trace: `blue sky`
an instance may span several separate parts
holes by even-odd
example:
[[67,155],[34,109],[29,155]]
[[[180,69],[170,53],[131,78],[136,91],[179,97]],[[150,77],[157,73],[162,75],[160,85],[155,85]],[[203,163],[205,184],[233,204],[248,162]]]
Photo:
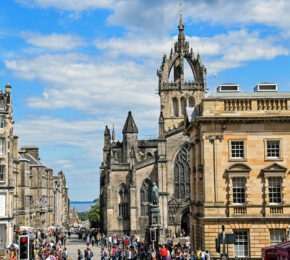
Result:
[[[90,200],[96,198],[99,192],[99,167],[102,160],[103,132],[106,124],[110,129],[114,123],[118,140],[122,138],[121,132],[128,110],[132,110],[141,137],[157,133],[157,123],[159,112],[159,98],[155,93],[158,86],[156,71],[159,67],[164,53],[168,54],[176,39],[179,14],[179,1],[171,0],[9,0],[0,2],[0,83],[3,87],[8,81],[12,86],[12,91],[15,125],[15,132],[19,137],[20,145],[39,145],[41,160],[56,172],[62,169],[66,176],[71,200]],[[290,27],[290,1],[284,0],[201,0],[191,1],[183,1],[183,12],[186,36],[195,53],[199,52],[208,72],[207,80],[209,92],[214,91],[216,83],[215,72],[218,84],[228,82],[239,83],[241,91],[251,91],[258,82],[277,82],[280,90],[290,90],[290,61],[289,57]]]

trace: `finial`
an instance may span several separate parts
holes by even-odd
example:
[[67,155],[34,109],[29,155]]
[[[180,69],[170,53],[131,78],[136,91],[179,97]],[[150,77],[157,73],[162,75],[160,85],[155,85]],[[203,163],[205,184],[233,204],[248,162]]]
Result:
[[115,133],[114,124],[113,124],[112,137],[112,141],[115,142]]
[[182,14],[183,16],[182,7],[182,2],[179,3],[180,7],[180,15],[179,26],[179,30],[183,29],[184,28],[183,23],[183,19]]

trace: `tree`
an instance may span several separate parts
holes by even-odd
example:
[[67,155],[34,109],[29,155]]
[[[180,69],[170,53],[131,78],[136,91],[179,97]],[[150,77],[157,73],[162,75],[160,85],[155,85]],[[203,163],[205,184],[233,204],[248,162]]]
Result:
[[100,204],[98,203],[99,204],[92,205],[90,210],[89,212],[89,216],[88,216],[91,226],[91,227],[96,228],[100,227]]
[[88,220],[89,212],[87,211],[83,212],[78,212],[78,216],[81,221],[85,221]]

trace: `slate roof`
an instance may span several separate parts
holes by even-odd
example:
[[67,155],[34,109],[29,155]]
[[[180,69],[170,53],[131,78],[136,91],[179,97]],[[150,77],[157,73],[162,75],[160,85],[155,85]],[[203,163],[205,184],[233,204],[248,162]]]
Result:
[[132,115],[131,111],[128,112],[128,116],[127,118],[124,126],[123,129],[122,133],[138,133],[138,130]]
[[280,92],[225,92],[211,93],[206,99],[206,100],[211,99],[249,99],[266,98],[270,98],[274,99],[281,98],[290,98],[290,91],[282,91]]
[[30,162],[31,166],[46,167],[40,160],[35,159],[32,155],[28,153],[24,153],[23,155],[22,153],[22,157],[26,159]]

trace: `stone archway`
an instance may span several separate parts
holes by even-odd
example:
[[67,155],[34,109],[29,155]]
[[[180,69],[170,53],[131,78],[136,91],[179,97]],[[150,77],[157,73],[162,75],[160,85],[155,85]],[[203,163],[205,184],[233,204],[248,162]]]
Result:
[[172,219],[172,224],[170,225],[174,226],[174,231],[178,237],[182,231],[183,228],[186,234],[189,234],[190,229],[189,220],[189,214],[190,212],[188,200],[187,200],[183,202],[185,203],[179,203],[177,207],[179,207],[177,211],[173,214],[171,215]]
[[189,235],[190,231],[189,216],[189,212],[187,212],[183,214],[181,220],[181,230],[183,234],[183,231],[186,236]]

